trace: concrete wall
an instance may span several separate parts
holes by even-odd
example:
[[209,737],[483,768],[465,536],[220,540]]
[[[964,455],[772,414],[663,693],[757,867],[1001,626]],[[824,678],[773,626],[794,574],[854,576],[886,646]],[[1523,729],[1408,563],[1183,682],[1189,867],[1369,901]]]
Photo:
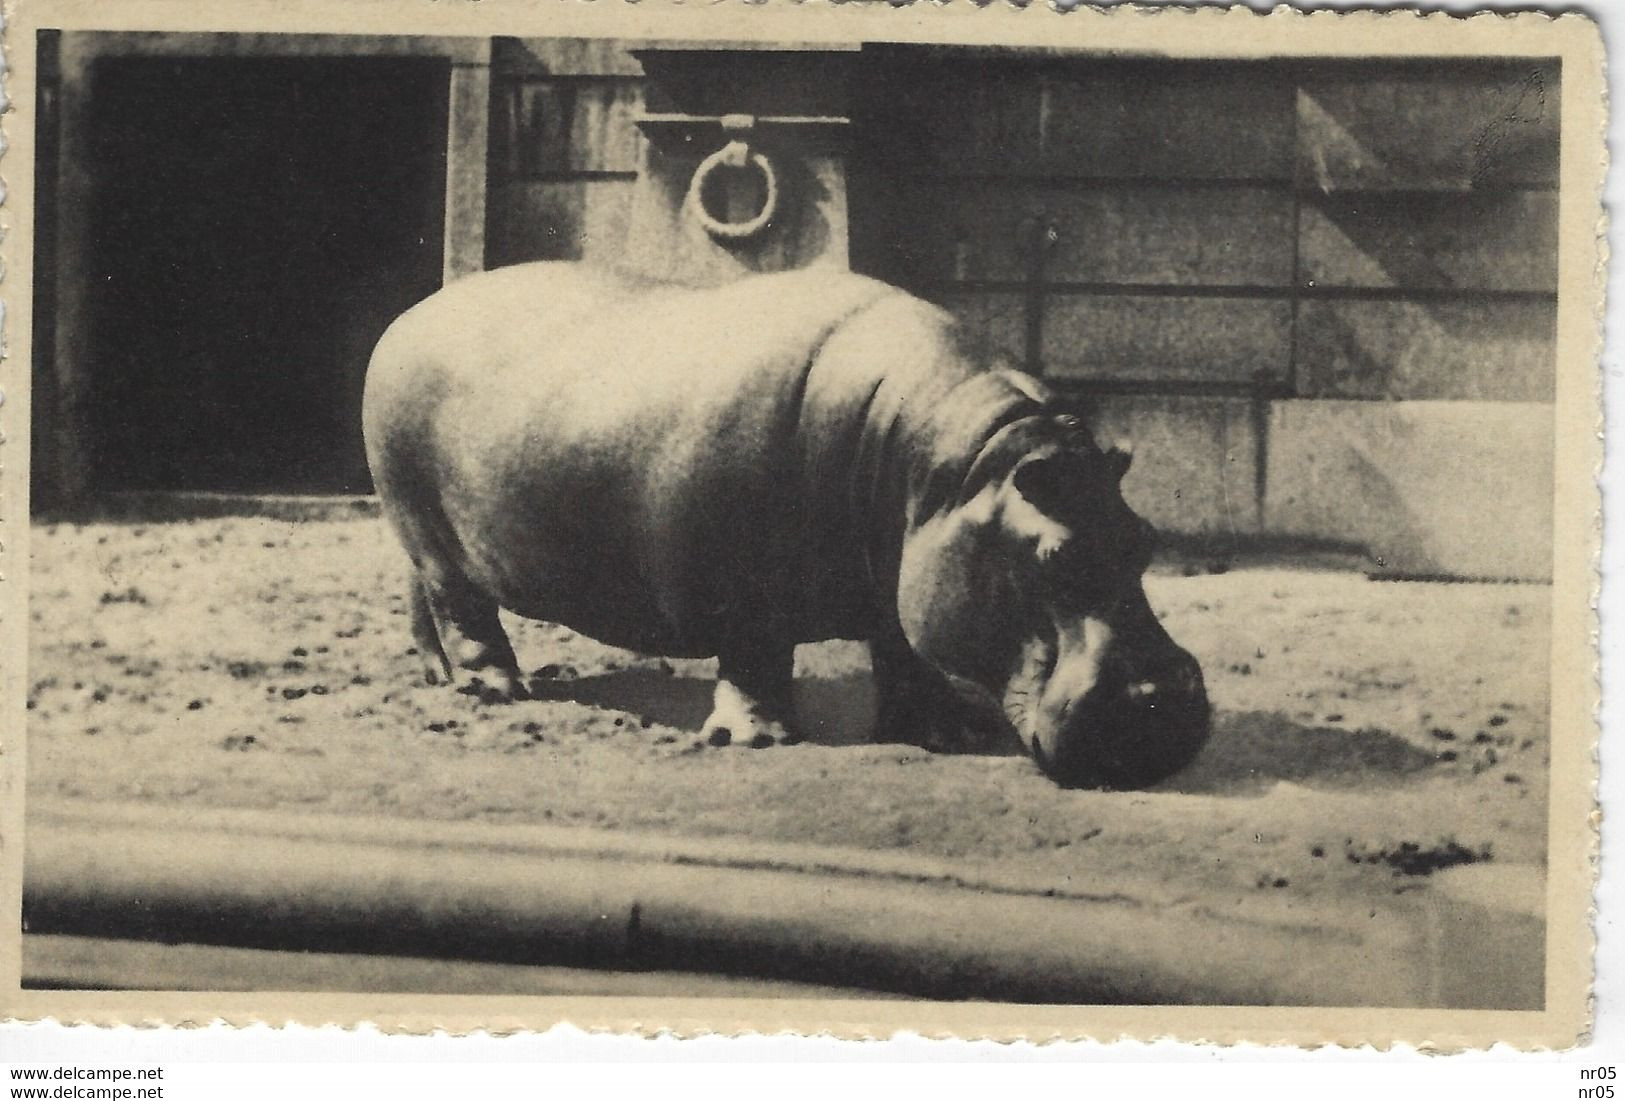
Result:
[[1073,62],[913,47],[880,47],[866,52],[867,102],[887,105],[869,121],[852,170],[853,264],[941,302],[1017,363],[1097,399],[1099,431],[1137,440],[1130,500],[1160,527],[1186,535],[1300,538],[1365,546],[1377,571],[1528,578],[1549,576],[1550,458],[1555,366],[1559,72],[1553,64],[1186,62],[1095,58]]
[[[847,266],[845,159],[836,152],[847,114],[848,50],[780,43],[762,47],[698,43],[552,39],[497,39],[494,43],[489,267],[541,259],[611,263],[652,278],[692,283],[726,282],[742,274],[820,263]],[[737,136],[772,163],[778,197],[777,211],[759,234],[718,244],[684,204],[700,162]],[[707,195],[730,210],[730,220],[749,220],[760,207],[754,170],[736,174],[731,169],[713,177]],[[764,119],[747,134],[724,136],[718,121],[724,114]]]
[[[1180,534],[1350,541],[1395,570],[1544,578],[1554,380],[1558,72],[1553,64],[1188,62],[997,55],[945,48],[870,46],[852,59],[853,143],[836,175],[853,266],[939,300],[1014,359],[1095,400],[1099,432],[1138,442],[1129,496],[1156,524]],[[635,120],[642,108],[727,111],[742,102],[774,104],[780,114],[839,114],[825,102],[840,83],[811,62],[794,79],[730,58],[728,80],[656,81],[635,52],[649,43],[560,39],[420,40],[118,34],[63,36],[59,63],[41,77],[62,132],[60,170],[41,196],[72,212],[87,193],[87,67],[96,57],[432,52],[452,61],[445,275],[533,259],[625,260],[638,236],[638,198],[653,155]],[[82,227],[70,217],[39,237],[45,260],[56,250],[53,344],[36,380],[36,464],[70,496],[91,481],[80,446],[86,372],[74,349],[85,301]]]
[[1253,403],[1232,397],[1180,396],[1112,396],[1099,398],[1092,426],[1103,444],[1122,439],[1134,444],[1135,460],[1122,486],[1129,504],[1162,531],[1222,538],[1255,536],[1264,530],[1257,492],[1259,439]]

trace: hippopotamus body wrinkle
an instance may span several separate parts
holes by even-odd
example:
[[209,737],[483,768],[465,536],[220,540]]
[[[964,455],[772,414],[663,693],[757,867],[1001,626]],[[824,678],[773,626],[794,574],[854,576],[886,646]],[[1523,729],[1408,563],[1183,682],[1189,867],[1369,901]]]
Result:
[[402,316],[381,339],[369,368],[363,417],[370,464],[388,516],[415,567],[413,630],[432,677],[501,697],[525,692],[497,610],[560,623],[611,645],[671,656],[717,656],[720,683],[704,737],[756,744],[785,739],[794,645],[836,637],[870,641],[884,730],[934,744],[967,722],[966,693],[996,707],[1043,767],[1064,783],[1141,783],[1184,764],[1207,734],[1206,702],[1197,665],[1162,632],[1140,589],[1149,533],[1117,489],[1127,458],[1100,448],[1039,382],[973,355],[946,313],[891,286],[848,273],[811,270],[760,276],[705,290],[649,283],[574,265],[533,263],[461,279]]

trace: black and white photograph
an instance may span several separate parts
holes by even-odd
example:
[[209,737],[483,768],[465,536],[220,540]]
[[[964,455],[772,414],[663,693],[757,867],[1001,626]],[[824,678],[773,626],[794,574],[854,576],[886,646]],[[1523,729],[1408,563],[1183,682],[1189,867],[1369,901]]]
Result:
[[1572,1044],[1587,1025],[1596,733],[1593,621],[1602,90],[1599,45],[1581,20],[1363,22],[1340,38],[1321,20],[1069,17],[1048,37],[1012,20],[923,32],[878,18],[554,18],[390,28],[378,16],[210,22],[208,5],[167,25],[51,19],[45,2],[6,42],[14,66],[9,241],[7,442],[8,514],[15,664],[5,760],[21,948],[10,1014],[173,1021],[206,1007],[224,1020],[637,1021],[639,1027],[918,1028],[982,1036],[1123,1034],[1440,1045]]

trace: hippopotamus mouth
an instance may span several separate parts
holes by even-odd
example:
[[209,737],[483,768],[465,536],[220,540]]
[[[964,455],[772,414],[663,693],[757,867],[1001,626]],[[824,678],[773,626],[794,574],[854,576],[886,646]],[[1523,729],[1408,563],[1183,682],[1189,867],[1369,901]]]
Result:
[[1148,787],[1175,774],[1191,762],[1207,740],[1211,726],[1211,712],[1199,663],[1188,653],[1167,639],[1151,655],[1126,649],[1110,652],[1102,659],[1076,651],[1053,632],[1044,632],[1025,643],[1017,670],[1007,683],[1002,700],[1004,713],[1041,770],[1060,786],[1123,789]]

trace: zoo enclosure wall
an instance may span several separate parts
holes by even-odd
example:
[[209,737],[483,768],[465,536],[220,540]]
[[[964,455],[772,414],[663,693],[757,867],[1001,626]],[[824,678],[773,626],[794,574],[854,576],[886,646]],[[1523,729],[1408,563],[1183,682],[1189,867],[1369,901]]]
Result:
[[[819,79],[765,86],[756,68],[720,52],[700,95],[720,111],[843,105],[853,121],[846,176],[851,265],[940,302],[1016,361],[1091,399],[1099,432],[1139,443],[1127,490],[1133,504],[1166,531],[1214,541],[1297,538],[1366,547],[1378,571],[1539,579],[1550,576],[1560,74],[1556,61],[1191,61],[875,44],[836,59]],[[649,150],[635,120],[654,90],[638,53],[673,44],[572,39],[417,41],[415,50],[448,59],[437,124],[445,127],[441,225],[445,274],[536,259],[616,259],[635,246],[633,206]],[[54,362],[36,359],[36,388],[65,398],[36,402],[36,488],[41,501],[117,483],[94,461],[98,429],[75,423],[74,404],[106,366],[77,352],[60,323],[95,325],[97,318],[61,312],[88,271],[74,208],[41,187],[41,269],[56,281]],[[90,152],[76,134],[109,108],[87,75],[103,55],[284,56],[295,47],[272,36],[67,35],[43,48],[79,61],[42,67],[42,87],[54,79],[61,109],[43,117],[62,153],[49,171],[72,183]],[[332,56],[358,58],[403,50],[400,41],[332,42]],[[218,400],[251,405],[257,391],[247,382]],[[177,312],[168,329],[209,324]]]

